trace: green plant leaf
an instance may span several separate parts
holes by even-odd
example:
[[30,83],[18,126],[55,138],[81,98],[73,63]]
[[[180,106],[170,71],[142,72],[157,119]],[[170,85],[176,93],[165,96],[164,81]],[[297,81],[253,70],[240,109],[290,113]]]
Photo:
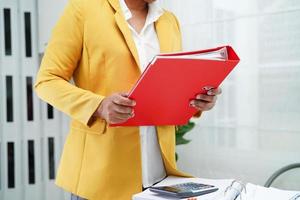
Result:
[[[176,130],[176,145],[180,145],[187,144],[192,140],[188,140],[184,138],[184,135],[188,132],[192,130],[194,128],[195,124],[194,122],[189,121],[186,125],[178,126]],[[177,161],[178,159],[178,155],[177,153],[175,154],[176,160]]]
[[191,141],[189,140],[188,140],[182,137],[177,137],[176,140],[176,145],[180,145],[187,144]]
[[189,143],[191,141],[186,139],[185,140],[184,136],[186,133],[190,131],[194,128],[195,124],[196,123],[192,122],[189,121],[186,125],[180,126],[177,128],[176,133],[176,145],[180,145]]
[[195,124],[194,122],[189,122],[188,124],[181,126],[179,126],[176,132],[178,133],[176,134],[185,134],[185,133],[190,131],[194,128]]

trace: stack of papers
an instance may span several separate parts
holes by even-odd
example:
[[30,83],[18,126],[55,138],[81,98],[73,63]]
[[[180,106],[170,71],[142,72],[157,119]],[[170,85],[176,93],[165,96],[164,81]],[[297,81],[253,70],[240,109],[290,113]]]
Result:
[[223,48],[213,51],[204,52],[192,54],[182,54],[184,53],[178,54],[163,54],[156,56],[152,62],[153,63],[159,58],[172,58],[189,59],[196,59],[213,60],[221,60],[225,61],[228,60],[228,54],[227,49],[228,48],[224,47]]

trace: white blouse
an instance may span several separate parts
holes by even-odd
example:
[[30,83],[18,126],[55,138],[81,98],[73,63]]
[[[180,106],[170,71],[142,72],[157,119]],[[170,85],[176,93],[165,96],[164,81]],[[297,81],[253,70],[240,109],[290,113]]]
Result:
[[[166,172],[164,166],[161,153],[160,147],[158,143],[157,134],[155,126],[141,126],[140,129],[141,149],[142,163],[142,177],[143,187],[147,187],[151,186],[155,183],[160,181],[166,176]],[[140,33],[137,33],[133,27],[128,23],[128,25],[131,31],[133,39],[137,48],[141,71],[144,71],[148,64],[152,59],[156,55],[160,53],[160,48],[158,38],[155,30],[154,23],[163,13],[163,8],[159,7],[158,2],[154,2],[149,4],[148,15],[144,26]],[[120,5],[127,22],[132,16],[132,15],[124,0],[120,0]]]

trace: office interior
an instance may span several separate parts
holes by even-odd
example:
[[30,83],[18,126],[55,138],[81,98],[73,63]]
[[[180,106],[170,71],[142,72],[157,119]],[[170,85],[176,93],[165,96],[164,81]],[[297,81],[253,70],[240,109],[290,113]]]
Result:
[[[220,87],[223,91],[214,110],[205,113],[198,119],[192,119],[197,125],[184,136],[191,141],[187,144],[177,146],[178,160],[178,168],[202,178],[233,178],[263,186],[273,173],[285,166],[300,163],[300,20],[300,0],[226,0],[159,0],[163,7],[174,12],[180,21],[183,40],[183,50],[189,51],[231,44],[239,55],[241,62]],[[68,128],[69,118],[48,104],[38,99],[32,88],[40,62],[47,45],[52,30],[68,0],[0,0],[0,200],[48,200],[53,199],[62,200],[70,198],[69,194],[55,186],[54,179]],[[300,190],[300,168],[294,168],[284,173],[272,183],[273,187],[292,190]]]

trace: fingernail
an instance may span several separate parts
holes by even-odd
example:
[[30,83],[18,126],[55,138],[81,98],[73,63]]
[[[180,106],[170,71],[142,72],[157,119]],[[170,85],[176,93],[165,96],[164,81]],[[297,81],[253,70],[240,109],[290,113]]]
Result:
[[201,97],[201,95],[197,95],[196,98],[196,99],[200,99]]
[[205,90],[210,90],[214,88],[210,86],[206,86],[202,88]]
[[132,103],[132,106],[135,106],[136,104],[136,102],[134,100]]
[[214,93],[210,90],[206,93],[209,95],[213,95]]

